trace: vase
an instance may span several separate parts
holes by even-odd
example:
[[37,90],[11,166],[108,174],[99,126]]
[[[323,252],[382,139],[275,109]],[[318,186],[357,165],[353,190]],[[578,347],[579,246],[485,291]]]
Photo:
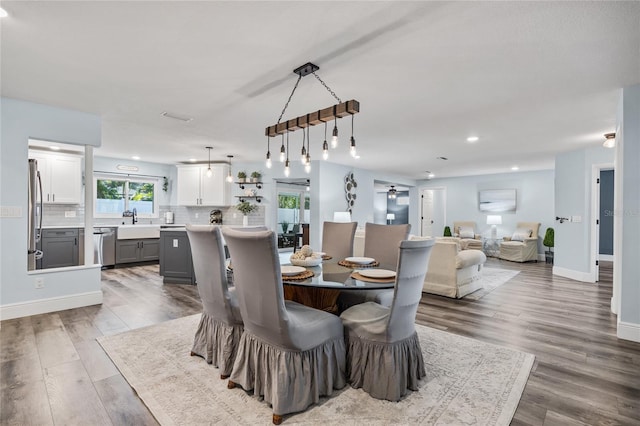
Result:
[[248,217],[247,215],[243,215],[243,227],[247,227],[248,225]]

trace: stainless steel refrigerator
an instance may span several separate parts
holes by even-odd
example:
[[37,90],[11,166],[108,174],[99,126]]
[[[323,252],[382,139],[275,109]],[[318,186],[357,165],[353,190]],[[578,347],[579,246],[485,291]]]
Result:
[[[40,239],[42,231],[42,187],[40,175],[37,165],[36,159],[28,159],[29,175],[28,194],[28,270],[36,270],[36,260],[42,258],[43,252],[37,249],[37,243]],[[38,202],[38,193],[41,195]]]

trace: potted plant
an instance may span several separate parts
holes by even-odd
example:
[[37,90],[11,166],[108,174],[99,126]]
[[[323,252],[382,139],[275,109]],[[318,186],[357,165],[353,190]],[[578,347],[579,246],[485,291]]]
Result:
[[445,226],[444,231],[444,236],[447,237],[451,237],[452,235],[451,230],[449,226]]
[[258,206],[252,204],[247,201],[243,201],[236,205],[236,209],[240,211],[243,215],[243,226],[248,226],[248,214],[258,209]]
[[246,178],[247,176],[245,171],[239,171],[237,175],[238,179],[238,180],[240,183],[244,183],[246,182]]
[[251,182],[260,182],[261,177],[261,173],[257,171],[253,171],[251,174]]
[[281,225],[283,234],[286,234],[288,230],[289,226],[289,222],[284,220],[280,223]]
[[546,231],[543,241],[543,245],[549,248],[549,250],[545,251],[545,259],[546,263],[553,264],[554,254],[553,250],[554,244],[554,229],[550,227]]

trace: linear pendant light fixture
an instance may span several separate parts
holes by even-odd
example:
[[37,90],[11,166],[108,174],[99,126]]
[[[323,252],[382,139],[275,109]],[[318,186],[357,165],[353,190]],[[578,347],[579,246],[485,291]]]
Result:
[[229,166],[228,173],[226,179],[226,180],[228,183],[232,183],[233,181],[232,170],[231,172],[232,161],[233,155],[227,155],[228,159]]
[[[326,138],[327,123],[333,121],[334,126],[331,141],[331,147],[335,149],[338,145],[338,136],[337,119],[351,115],[352,119],[352,132],[350,142],[350,154],[354,157],[356,156],[355,145],[355,140],[353,136],[353,115],[359,113],[360,105],[357,100],[342,101],[335,93],[316,73],[320,67],[314,64],[309,62],[292,71],[299,76],[276,124],[266,127],[265,134],[268,139],[266,159],[267,167],[270,167],[271,161],[269,138],[282,135],[282,142],[279,158],[281,162],[285,162],[285,174],[289,174],[289,160],[288,133],[303,129],[303,142],[301,152],[301,162],[305,167],[305,171],[310,172],[311,163],[310,148],[310,136],[309,127],[325,123],[325,137],[322,149],[322,158],[327,161],[329,154],[329,145]],[[301,79],[309,74],[313,75],[339,103],[286,121],[281,121]],[[287,147],[285,148],[284,134],[287,134]]]
[[210,153],[213,148],[214,147],[208,146],[206,148],[208,151],[208,168],[206,172],[206,176],[210,178],[211,177],[213,173],[211,167]]

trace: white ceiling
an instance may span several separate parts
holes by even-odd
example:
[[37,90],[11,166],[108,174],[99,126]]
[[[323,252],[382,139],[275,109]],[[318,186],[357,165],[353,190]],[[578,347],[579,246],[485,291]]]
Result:
[[[265,127],[276,122],[297,78],[291,71],[308,60],[321,66],[318,73],[342,100],[358,99],[362,110],[354,119],[360,160],[348,157],[349,119],[338,120],[342,145],[331,153],[331,161],[423,179],[428,169],[439,177],[510,171],[514,164],[525,170],[552,168],[556,153],[601,144],[605,133],[614,130],[619,88],[640,83],[640,2],[183,2],[73,2],[1,1],[10,16],[1,20],[1,95],[99,114],[103,117],[103,145],[95,155],[127,158],[137,153],[146,162],[178,163],[193,158],[206,159],[205,145],[213,145],[212,160],[225,160],[227,154],[235,154],[234,161],[263,161],[266,149]],[[337,103],[312,75],[303,78],[284,118],[293,118]],[[319,125],[311,129],[312,158],[319,159],[324,130]],[[161,117],[163,111],[194,118],[187,124]],[[292,133],[292,153],[300,152],[302,132]],[[468,144],[467,136],[479,135],[479,143]],[[272,152],[278,151],[279,140],[272,140]],[[435,160],[439,156],[449,157],[449,161]]]

